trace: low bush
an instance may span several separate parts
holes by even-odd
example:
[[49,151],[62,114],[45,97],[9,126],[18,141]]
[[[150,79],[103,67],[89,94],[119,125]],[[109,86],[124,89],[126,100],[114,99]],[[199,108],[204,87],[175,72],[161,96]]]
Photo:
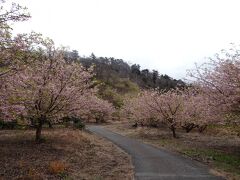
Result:
[[19,129],[19,124],[18,126],[17,121],[3,122],[5,121],[0,120],[0,129]]
[[80,120],[76,122],[74,122],[74,127],[81,130],[85,128],[85,124]]
[[67,126],[68,125],[71,123],[72,123],[73,127],[74,127],[81,130],[85,128],[85,125],[82,119],[75,117],[64,117],[63,120]]
[[50,173],[57,175],[64,173],[65,169],[66,171],[66,166],[63,162],[59,161],[51,161],[49,164],[49,169]]

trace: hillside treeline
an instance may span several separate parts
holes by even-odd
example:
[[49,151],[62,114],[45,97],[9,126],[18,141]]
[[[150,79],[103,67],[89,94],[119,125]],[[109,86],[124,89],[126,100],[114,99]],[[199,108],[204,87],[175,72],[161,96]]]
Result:
[[[95,71],[97,79],[102,81],[105,83],[113,86],[119,83],[119,81],[124,81],[126,84],[126,90],[128,83],[125,81],[129,80],[134,83],[135,83],[142,89],[156,88],[160,89],[164,89],[168,90],[179,86],[181,87],[186,85],[182,80],[177,80],[165,74],[162,74],[156,70],[142,69],[139,64],[135,64],[131,65],[125,61],[121,59],[116,59],[112,57],[96,57],[93,53],[87,57],[86,56],[80,57],[77,50],[75,50],[66,52],[66,58],[70,60],[80,60],[80,61],[84,67],[88,68],[92,65],[95,65]],[[124,89],[116,86],[116,89],[120,92],[124,92]]]
[[98,57],[92,53],[90,56],[80,56],[77,50],[71,51],[65,51],[65,60],[70,62],[74,61],[79,62],[87,69],[94,66],[95,80],[99,90],[98,93],[101,98],[113,104],[117,108],[121,108],[124,103],[124,97],[133,95],[134,96],[142,90],[150,89],[169,90],[178,87],[184,87],[185,83],[181,80],[176,80],[165,74],[160,74],[157,70],[141,69],[139,64],[135,64],[131,65],[125,61],[121,59],[116,59],[112,57]]

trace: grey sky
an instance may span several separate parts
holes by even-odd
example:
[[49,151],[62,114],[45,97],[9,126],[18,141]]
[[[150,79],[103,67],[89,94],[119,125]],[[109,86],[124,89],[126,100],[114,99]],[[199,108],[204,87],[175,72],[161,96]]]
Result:
[[193,67],[194,62],[201,62],[207,56],[211,56],[222,49],[227,47],[231,42],[239,44],[240,40],[240,26],[239,21],[240,13],[239,9],[240,5],[240,1],[235,0],[66,0],[19,0],[19,3],[27,6],[33,18],[28,22],[17,24],[15,30],[17,32],[29,32],[33,30],[51,38],[59,45],[69,46],[72,49],[78,50],[80,55],[89,55],[92,51],[98,56],[109,56],[123,59],[132,63],[136,63],[140,64],[142,68],[157,69],[160,73],[169,75],[175,78],[180,78],[184,77],[186,73],[186,69]]

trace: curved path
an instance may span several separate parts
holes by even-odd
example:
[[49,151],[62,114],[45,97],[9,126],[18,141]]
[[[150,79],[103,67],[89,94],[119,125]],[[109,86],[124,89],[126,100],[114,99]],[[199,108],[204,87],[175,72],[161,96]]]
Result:
[[108,130],[101,126],[88,126],[87,129],[92,132],[106,138],[126,151],[132,158],[133,163],[135,172],[135,178],[138,180],[188,180],[192,179],[197,180],[222,180],[222,178],[213,176],[214,175],[209,174],[207,167],[197,162],[181,156],[178,156],[174,154],[154,147],[150,145],[145,144],[136,140],[117,134]]

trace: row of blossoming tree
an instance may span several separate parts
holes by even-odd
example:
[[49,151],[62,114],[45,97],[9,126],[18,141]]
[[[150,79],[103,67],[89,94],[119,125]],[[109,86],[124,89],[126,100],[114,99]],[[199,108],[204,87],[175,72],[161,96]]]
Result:
[[15,37],[12,36],[11,31],[10,22],[15,21],[22,21],[27,20],[30,16],[26,13],[26,9],[16,4],[12,4],[10,9],[4,9],[4,1],[1,1],[0,28],[1,41],[0,48],[0,120],[5,121],[11,121],[19,118],[23,119],[26,124],[33,125],[36,129],[36,141],[40,141],[42,128],[45,123],[51,124],[61,122],[66,117],[95,118],[98,122],[110,117],[114,110],[111,104],[97,97],[97,88],[94,82],[94,74],[92,68],[86,69],[78,62],[69,62],[64,59],[64,48],[56,48],[51,40],[43,38],[40,34],[33,33],[29,34],[20,34]]
[[137,97],[125,100],[125,105],[122,110],[123,117],[131,118],[137,124],[144,126],[167,126],[172,131],[173,137],[176,137],[176,129],[179,127],[184,128],[188,132],[197,127],[201,133],[210,124],[219,124],[231,123],[238,126],[240,123],[240,51],[233,44],[233,48],[227,51],[223,51],[215,56],[214,58],[210,58],[208,62],[196,67],[194,70],[189,71],[190,80],[192,81],[190,87],[183,89],[174,89],[169,91],[149,90],[142,91]]

